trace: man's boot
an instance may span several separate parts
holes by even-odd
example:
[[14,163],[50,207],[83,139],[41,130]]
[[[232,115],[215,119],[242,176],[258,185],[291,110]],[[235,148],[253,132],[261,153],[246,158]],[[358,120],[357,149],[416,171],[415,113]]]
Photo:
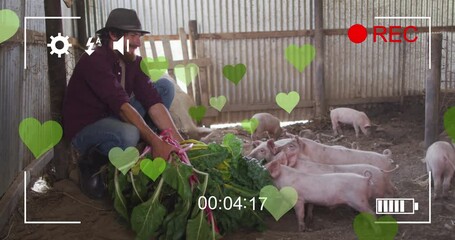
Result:
[[83,193],[93,199],[98,199],[102,198],[106,195],[107,191],[107,185],[104,180],[100,171],[101,167],[109,162],[108,157],[100,153],[96,147],[93,147],[85,154],[79,159],[80,179],[80,187]]

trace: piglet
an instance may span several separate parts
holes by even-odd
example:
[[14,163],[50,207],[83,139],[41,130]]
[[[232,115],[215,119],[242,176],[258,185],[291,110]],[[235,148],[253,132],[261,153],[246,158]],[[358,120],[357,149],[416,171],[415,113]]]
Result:
[[448,191],[450,187],[451,180],[454,174],[455,168],[455,149],[452,144],[447,142],[441,141],[437,141],[430,146],[427,151],[425,159],[427,171],[431,171],[434,183],[434,191],[435,193],[434,198],[437,199],[440,197],[441,187],[442,182],[442,197],[447,198]]
[[369,189],[370,179],[356,174],[348,173],[316,174],[310,174],[304,173],[290,167],[281,164],[277,161],[273,161],[265,165],[272,177],[276,186],[280,189],[287,186],[293,187],[298,192],[298,200],[294,207],[297,216],[299,231],[305,231],[305,221],[304,223],[305,211],[304,204],[308,203],[325,206],[335,206],[341,204],[346,204],[360,212],[367,212],[375,215],[368,202],[369,194]]
[[303,172],[313,174],[340,173],[353,173],[358,174],[363,176],[365,173],[367,171],[372,174],[372,178],[373,185],[371,185],[371,189],[372,197],[377,198],[385,197],[387,195],[394,195],[396,191],[396,188],[390,180],[387,173],[394,171],[398,169],[398,165],[394,170],[388,171],[382,170],[374,166],[367,164],[351,164],[339,165],[323,164],[310,161],[308,158],[300,158],[292,157],[288,158],[286,154],[282,151],[276,155],[273,159],[273,161],[278,161],[282,164],[296,169]]
[[347,124],[353,125],[357,138],[359,131],[359,127],[364,134],[368,136],[370,134],[369,131],[371,124],[369,119],[365,113],[349,108],[338,108],[330,110],[330,115],[333,129],[335,137],[337,135],[339,130],[341,134],[341,127],[339,126],[339,122]]
[[282,135],[283,131],[283,130],[280,126],[280,121],[278,118],[271,114],[267,113],[258,113],[254,115],[251,117],[258,120],[258,125],[255,131],[252,135],[252,140],[256,140],[264,138],[264,137],[269,138],[273,138],[276,140]]
[[280,147],[292,141],[292,138],[287,138],[285,139],[281,139],[277,141],[272,140],[274,139],[269,139],[268,141],[264,142],[257,140],[252,142],[252,144],[254,148],[247,157],[254,158],[260,160],[265,160],[266,162],[270,162],[276,154],[280,151]]
[[280,147],[279,149],[287,154],[288,157],[303,158],[307,157],[310,160],[318,163],[339,165],[340,164],[369,164],[377,167],[383,170],[390,170],[394,169],[393,165],[394,161],[390,158],[391,154],[391,150],[383,151],[388,154],[382,154],[370,151],[365,151],[345,148],[343,147],[335,147],[321,144],[306,138],[295,137],[293,140]]

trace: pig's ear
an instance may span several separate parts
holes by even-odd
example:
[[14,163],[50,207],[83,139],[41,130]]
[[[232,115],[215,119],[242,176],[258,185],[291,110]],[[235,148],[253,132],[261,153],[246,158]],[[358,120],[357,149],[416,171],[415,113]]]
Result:
[[301,148],[303,149],[305,147],[305,143],[302,141],[301,140],[299,137],[296,137],[297,145]]
[[267,146],[274,155],[276,155],[277,151],[277,149],[274,143],[274,140],[273,139],[269,139],[267,142]]
[[297,158],[295,154],[294,156],[293,156],[290,158],[286,156],[287,162],[287,166],[292,167],[294,167],[295,166],[297,162]]
[[263,141],[257,140],[256,140],[252,142],[253,147],[255,147],[259,146],[262,142]]
[[280,176],[281,170],[280,161],[273,161],[269,163],[268,169],[272,177],[272,178],[276,178]]

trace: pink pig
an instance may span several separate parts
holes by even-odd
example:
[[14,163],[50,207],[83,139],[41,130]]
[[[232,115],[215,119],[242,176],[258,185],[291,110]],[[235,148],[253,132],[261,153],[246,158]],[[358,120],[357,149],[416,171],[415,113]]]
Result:
[[304,220],[305,216],[305,203],[308,203],[325,206],[335,206],[341,204],[346,204],[360,212],[367,212],[375,215],[368,202],[369,196],[369,189],[370,179],[356,174],[348,173],[316,174],[310,174],[304,173],[290,167],[281,164],[277,161],[273,161],[265,165],[272,177],[276,186],[280,189],[287,186],[293,187],[298,192],[298,199],[294,208],[297,216],[299,231],[305,231],[305,224]]
[[269,138],[273,138],[276,140],[282,135],[283,131],[283,130],[280,125],[280,121],[278,118],[271,114],[267,113],[258,113],[254,115],[251,117],[258,120],[258,125],[251,137],[252,137],[252,140],[257,140],[265,137]]
[[254,148],[251,152],[247,157],[259,159],[257,160],[263,160],[263,159],[267,162],[271,161],[275,155],[279,152],[279,147],[280,147],[292,141],[292,138],[287,138],[285,139],[281,139],[277,141],[272,140],[274,139],[269,139],[268,141],[264,142],[257,140],[252,143]]
[[340,122],[342,123],[349,124],[353,125],[357,138],[359,131],[359,127],[364,134],[368,136],[369,134],[369,127],[372,127],[369,119],[365,113],[349,108],[337,108],[330,111],[330,114],[332,125],[335,137],[337,135],[339,130],[341,134],[341,128],[338,123]]
[[425,159],[427,171],[431,171],[434,183],[434,190],[435,194],[434,198],[437,199],[440,197],[441,187],[442,182],[442,197],[447,199],[448,191],[450,187],[451,180],[454,174],[455,168],[455,149],[452,144],[447,142],[441,141],[437,141],[430,146],[427,151]]
[[298,159],[295,157],[288,158],[284,152],[279,152],[273,159],[273,161],[278,161],[282,164],[296,169],[303,172],[308,173],[316,174],[335,173],[353,173],[358,174],[363,176],[366,170],[367,171],[372,174],[372,180],[373,184],[371,187],[372,197],[385,197],[387,193],[390,195],[394,195],[396,191],[396,188],[390,180],[387,173],[389,173],[397,169],[398,169],[399,165],[394,169],[390,171],[382,170],[374,166],[366,164],[356,164],[336,165],[324,164],[313,162],[307,158],[300,158]]
[[296,137],[291,141],[279,148],[285,152],[288,158],[306,158],[314,162],[337,165],[342,164],[369,164],[377,167],[383,170],[391,170],[395,168],[391,165],[394,163],[392,159],[390,159],[391,151],[387,149],[382,154],[370,151],[365,151],[353,149],[334,147],[318,143],[314,141],[304,138]]

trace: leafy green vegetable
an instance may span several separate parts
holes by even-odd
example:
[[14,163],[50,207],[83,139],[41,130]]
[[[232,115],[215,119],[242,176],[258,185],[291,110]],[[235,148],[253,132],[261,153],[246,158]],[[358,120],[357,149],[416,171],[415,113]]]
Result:
[[230,155],[228,150],[224,147],[220,145],[212,143],[210,144],[209,144],[207,149],[190,151],[188,152],[188,156],[194,167],[195,164],[200,165],[204,165],[206,169],[213,168],[214,168],[224,160]]
[[204,218],[203,211],[200,211],[198,215],[195,218],[188,220],[187,229],[186,239],[203,240],[210,239],[210,232],[211,230],[206,219]]
[[159,201],[159,196],[163,182],[163,178],[159,183],[158,187],[151,199],[135,207],[132,212],[131,219],[132,228],[137,234],[136,239],[149,239],[154,236],[155,236],[157,231],[160,227],[163,220],[166,214],[166,209]]
[[237,138],[234,134],[230,133],[227,133],[223,139],[223,146],[225,146],[229,151],[233,157],[234,158],[235,158],[239,157],[242,152],[242,144],[241,140]]
[[[238,197],[250,199],[253,197],[258,197],[260,189],[265,185],[273,184],[270,175],[260,163],[256,161],[250,160],[241,156],[234,157],[229,153],[223,161],[219,159],[213,159],[209,157],[203,161],[192,161],[192,157],[189,158],[196,169],[209,173],[210,177],[208,184],[206,197],[215,196],[217,200],[222,199],[228,196],[236,200]],[[214,214],[222,233],[230,232],[241,227],[254,227],[261,231],[266,227],[262,219],[266,213],[259,211],[256,205],[256,211],[252,211],[252,206],[247,203],[243,204],[247,207],[239,210],[235,209],[227,210],[215,210]],[[214,148],[214,147],[203,150],[191,151],[191,156],[217,156],[213,151],[225,151],[228,149],[218,145],[220,147]],[[241,141],[237,138],[227,138],[231,141],[233,147]],[[228,170],[219,170],[220,166],[228,166]]]
[[114,178],[115,190],[114,207],[121,216],[127,220],[129,220],[128,212],[127,207],[127,202],[122,192],[122,190],[124,187],[126,183],[126,176],[122,174],[122,175],[119,176],[119,172],[116,168],[114,175],[115,174]]
[[191,201],[186,201],[180,200],[175,206],[174,211],[166,216],[163,223],[163,229],[165,229],[164,235],[161,238],[166,240],[171,239],[182,239],[185,234],[186,229],[181,226],[185,226],[188,220],[188,217],[191,206]]
[[172,187],[172,188],[177,190],[178,194],[186,201],[190,200],[192,195],[190,186],[188,180],[192,173],[192,167],[183,164],[178,162],[170,163],[162,174],[162,177],[166,183]]
[[192,167],[183,164],[179,162],[174,162],[169,164],[165,171],[163,172],[162,177],[166,183],[176,190],[180,197],[178,202],[175,205],[174,211],[167,215],[164,221],[163,226],[165,230],[164,234],[163,239],[181,239],[185,234],[185,229],[181,226],[185,226],[187,221],[192,202],[191,203],[192,194],[188,179],[192,174]]
[[[259,162],[247,159],[242,156],[242,142],[235,135],[227,134],[223,140],[223,144],[206,144],[195,141],[191,141],[196,147],[187,153],[192,166],[185,165],[177,157],[169,163],[160,177],[153,181],[140,171],[125,175],[121,174],[113,166],[109,166],[109,189],[114,200],[114,206],[121,216],[130,222],[132,228],[137,234],[137,239],[196,239],[218,239],[222,236],[215,231],[219,228],[221,235],[242,227],[255,228],[262,231],[265,227],[263,219],[265,211],[260,211],[260,202],[257,198],[262,187],[266,185],[272,184],[270,175]],[[198,201],[201,196],[208,198],[212,196],[219,200],[229,197],[234,200],[241,199],[248,199],[241,204],[246,208],[219,209],[215,208],[211,212],[199,208]],[[198,180],[191,187],[189,179],[197,176]],[[249,199],[256,198],[255,212]]]
[[131,170],[129,173],[128,183],[129,182],[131,182],[133,189],[134,190],[131,197],[131,204],[136,205],[144,202],[144,200],[147,194],[147,190],[146,187],[141,180],[140,176],[138,176],[134,177],[134,175]]

